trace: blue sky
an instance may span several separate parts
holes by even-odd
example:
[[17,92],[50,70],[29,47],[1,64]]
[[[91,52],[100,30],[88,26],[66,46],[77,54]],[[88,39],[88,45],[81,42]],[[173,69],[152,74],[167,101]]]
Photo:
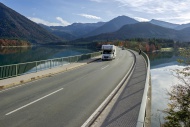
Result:
[[73,23],[77,22],[84,23],[93,23],[102,21],[106,22],[118,16],[125,15],[135,19],[139,21],[148,21],[152,19],[155,19],[179,24],[190,23],[190,0],[0,0],[2,3],[16,11],[35,22],[42,23],[46,25],[51,25],[55,26],[57,25],[66,26]]

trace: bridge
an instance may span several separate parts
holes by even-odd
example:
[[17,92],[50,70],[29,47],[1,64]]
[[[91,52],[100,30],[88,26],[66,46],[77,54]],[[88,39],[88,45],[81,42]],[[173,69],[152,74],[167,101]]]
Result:
[[78,127],[80,126],[85,127],[89,126],[114,127],[119,126],[128,127],[137,127],[150,126],[150,91],[149,72],[150,68],[149,61],[146,56],[144,57],[136,52],[131,50],[124,50],[118,49],[116,59],[111,61],[101,61],[98,56],[88,60],[84,60],[80,62],[69,64],[62,66],[37,72],[0,80],[0,89],[1,87],[0,96],[0,126],[5,127],[3,126],[13,127],[17,126],[38,127]]

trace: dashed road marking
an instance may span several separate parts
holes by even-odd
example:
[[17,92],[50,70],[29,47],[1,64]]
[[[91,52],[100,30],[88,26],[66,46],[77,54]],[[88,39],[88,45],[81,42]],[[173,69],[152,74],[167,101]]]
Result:
[[45,98],[47,98],[47,97],[52,95],[64,89],[62,88],[60,89],[55,91],[47,95],[40,98],[25,105],[10,112],[4,115],[9,115],[18,111],[24,108],[37,102]]
[[102,68],[100,69],[102,70],[108,67],[110,65],[108,65]]

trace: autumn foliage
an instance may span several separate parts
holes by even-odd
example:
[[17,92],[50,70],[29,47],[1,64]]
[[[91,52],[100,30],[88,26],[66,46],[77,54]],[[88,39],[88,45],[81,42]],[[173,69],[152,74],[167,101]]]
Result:
[[30,46],[30,43],[26,41],[14,39],[0,39],[0,47],[3,47],[6,46],[4,47],[8,46],[6,47],[11,46]]

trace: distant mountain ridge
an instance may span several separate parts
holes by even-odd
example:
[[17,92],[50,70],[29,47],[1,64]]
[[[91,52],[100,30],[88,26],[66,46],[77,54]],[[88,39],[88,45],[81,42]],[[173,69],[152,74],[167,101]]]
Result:
[[177,30],[182,30],[186,28],[190,27],[190,23],[186,23],[188,24],[182,24],[174,28]]
[[149,21],[150,23],[160,26],[167,28],[169,28],[177,30],[181,30],[185,28],[190,27],[190,23],[184,24],[179,25],[181,24],[175,24],[163,21],[152,19],[153,20]]
[[82,37],[87,34],[100,27],[106,23],[102,22],[99,22],[97,23],[74,23],[68,26],[45,26],[41,24],[40,25],[47,30],[56,35],[67,40],[72,40]]
[[174,29],[179,26],[179,24],[175,24],[163,21],[160,21],[158,20],[153,19],[149,22],[155,25],[161,26],[166,28],[170,28]]
[[[63,28],[62,30],[69,32],[70,32],[71,35],[72,33],[75,34],[75,35],[80,37],[86,34],[87,34],[92,31],[100,27],[106,23],[103,22],[99,22],[95,23],[74,23],[70,25]],[[54,28],[56,27],[52,27],[50,28]]]
[[88,38],[82,38],[75,41],[72,43],[85,42],[89,42],[93,40],[96,41],[106,41],[117,40],[122,40],[136,38],[157,38],[168,39],[172,39],[178,41],[190,41],[190,35],[189,37],[190,29],[190,28],[188,28],[181,30],[173,30],[175,29],[166,28],[147,22],[138,22],[140,23],[133,24],[129,24],[124,26],[120,29],[117,31],[110,33],[101,34],[96,36],[86,37]]
[[161,38],[168,39],[170,38],[176,40],[178,39],[178,32],[175,30],[167,28],[161,27],[157,25],[152,24],[147,22],[143,22],[139,23],[131,25],[126,25],[121,28],[121,29],[114,33],[119,36],[123,36],[123,38],[124,40],[124,36],[126,38]]
[[[50,28],[54,28],[58,29],[59,28],[59,32],[55,33],[55,31],[51,32],[59,36],[58,34],[62,35],[62,37],[65,37],[69,40],[74,40],[76,39],[81,40],[85,40],[87,37],[87,41],[90,37],[91,39],[100,40],[96,38],[112,39],[115,38],[115,39],[128,38],[140,37],[145,38],[151,38],[151,37],[171,39],[185,41],[189,41],[188,33],[189,34],[190,33],[188,27],[190,28],[190,24],[182,24],[182,25],[170,23],[169,22],[161,21],[153,19],[151,21],[142,23],[143,22],[139,22],[129,17],[125,16],[119,16],[105,23],[101,26],[98,27],[93,31],[88,34],[81,36],[74,36],[77,34],[72,34],[68,33],[67,37],[62,32],[61,27],[48,27]],[[80,24],[73,24],[65,28],[68,30],[64,29],[64,32],[66,32],[70,31],[72,25],[72,29],[76,31],[77,27],[73,28],[75,25],[79,25],[80,27]],[[143,30],[149,29],[151,26],[152,28],[151,24],[154,25],[154,28],[148,31],[140,31],[138,30],[142,30],[141,28],[137,28],[140,27],[144,27]],[[124,32],[125,30],[129,32],[122,35],[124,36],[122,37],[121,38],[121,33],[125,33]],[[116,36],[115,32],[116,34],[121,27],[121,30],[118,36],[117,34]],[[105,38],[103,37],[106,35],[112,35]],[[132,34],[129,30],[133,31]],[[137,26],[139,27],[135,27],[133,26]],[[137,24],[139,25],[134,25]],[[128,27],[123,27],[126,26]],[[187,30],[182,30],[185,29]],[[83,39],[78,39],[81,38]]]
[[[74,23],[68,26],[62,27],[64,26],[47,26],[43,27],[48,30],[52,33],[62,38],[64,37],[68,40],[72,40],[80,38],[84,38],[86,37],[93,36],[104,33],[108,33],[113,32],[118,30],[123,26],[127,24],[134,24],[139,22],[136,20],[126,16],[119,16],[107,22],[89,23]],[[64,36],[65,34],[66,33],[69,35]]]
[[129,17],[125,16],[119,16],[111,20],[95,30],[90,33],[86,35],[85,36],[85,37],[92,36],[104,33],[108,33],[113,32],[118,30],[123,26],[129,24],[133,24],[138,23],[138,21]]
[[26,40],[32,43],[44,44],[51,43],[62,42],[63,40],[57,37],[41,27],[37,24],[13,10],[7,7],[3,4],[0,1],[0,38],[14,38],[24,40]]

